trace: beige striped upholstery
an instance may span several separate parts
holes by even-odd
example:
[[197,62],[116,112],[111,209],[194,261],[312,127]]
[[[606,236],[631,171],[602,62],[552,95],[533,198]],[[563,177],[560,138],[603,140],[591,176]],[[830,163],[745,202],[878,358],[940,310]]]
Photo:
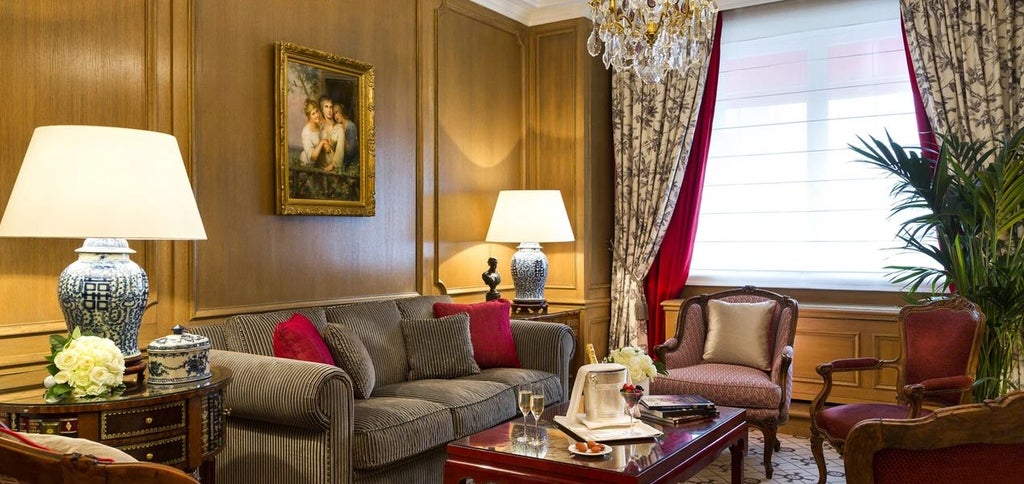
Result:
[[561,383],[557,375],[538,370],[507,368],[490,368],[482,370],[480,373],[457,378],[461,380],[477,380],[497,382],[508,386],[513,389],[522,384],[541,384],[545,390],[545,402],[560,402],[567,395],[563,393]]
[[[441,482],[446,444],[456,438],[471,434],[517,416],[513,392],[516,384],[542,383],[549,403],[559,403],[568,393],[568,368],[575,347],[571,329],[561,324],[512,321],[512,332],[523,369],[493,368],[455,379],[427,379],[405,382],[409,364],[401,331],[402,314],[431,317],[433,304],[451,298],[433,296],[323,308],[234,316],[220,325],[197,326],[189,330],[212,338],[211,364],[232,369],[235,378],[225,391],[225,405],[232,410],[227,420],[227,443],[216,462],[220,481],[253,484]],[[353,329],[365,346],[378,380],[370,399],[355,399],[352,377],[343,370],[327,365],[272,357],[272,334],[275,325],[297,312],[304,313],[324,335],[334,323]],[[393,381],[381,382],[380,369]]]
[[523,368],[541,370],[559,376],[560,380],[562,398],[566,398],[569,394],[569,385],[570,363],[575,350],[575,340],[571,329],[566,325],[532,321],[511,320],[511,328],[517,354]]
[[438,295],[434,296],[422,296],[395,300],[403,319],[418,319],[431,318],[435,317],[433,311],[433,304],[439,302],[448,303],[452,303],[452,297],[445,295]]
[[440,447],[431,451],[380,469],[368,470],[356,470],[353,481],[362,484],[393,484],[397,483],[410,484],[417,483],[432,484],[440,481],[439,476],[443,476],[443,468],[447,455],[444,447]]
[[186,328],[186,332],[205,336],[210,340],[211,348],[226,350],[229,349],[227,345],[227,338],[225,332],[225,325],[221,324],[216,324],[212,325],[197,325]]
[[463,380],[445,380],[439,379],[411,381],[379,388],[374,396],[408,398],[435,402],[450,410],[453,423],[454,438],[466,436],[488,428],[515,415],[516,405],[513,389],[507,385],[495,382]]
[[305,316],[322,332],[327,324],[324,309],[319,307],[288,310],[265,313],[237,315],[227,319],[225,323],[225,331],[227,347],[234,351],[270,356],[274,356],[273,345],[273,331],[277,324],[289,320],[294,314],[299,313]]
[[368,352],[362,342],[351,327],[333,323],[322,335],[336,366],[345,370],[352,380],[356,398],[363,399],[369,398],[376,383],[375,370]]
[[353,463],[355,469],[372,469],[381,467],[443,445],[454,438],[452,423],[448,408],[440,404],[420,399],[376,397],[370,400],[361,400],[356,402],[356,415],[353,442]]
[[345,483],[351,480],[351,436],[353,432],[353,393],[350,379],[339,369],[323,364],[218,350],[210,350],[210,365],[229,367],[233,373],[233,380],[225,389],[225,407],[232,411],[227,423],[226,445],[216,460],[217,479],[221,482],[236,482],[248,484],[307,483]]
[[410,370],[407,376],[407,380],[417,380],[427,378],[451,378],[478,373],[480,369],[474,358],[472,344],[470,339],[469,316],[465,312],[440,318],[405,319],[401,323]]
[[361,339],[369,354],[373,363],[375,376],[375,386],[382,386],[404,381],[409,369],[401,326],[401,315],[395,301],[383,301],[332,307],[326,310],[327,320],[333,324],[341,324],[351,327]]

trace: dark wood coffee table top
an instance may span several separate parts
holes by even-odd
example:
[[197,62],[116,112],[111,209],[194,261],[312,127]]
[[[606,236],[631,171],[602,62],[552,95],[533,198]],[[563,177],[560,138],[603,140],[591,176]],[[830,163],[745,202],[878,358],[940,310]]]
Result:
[[[445,482],[461,482],[466,478],[499,482],[617,482],[640,483],[684,480],[694,475],[713,461],[725,450],[731,450],[734,482],[742,482],[742,456],[746,453],[747,429],[744,409],[719,406],[719,416],[715,419],[672,426],[646,422],[665,433],[661,438],[611,442],[612,452],[604,456],[576,456],[567,449],[577,441],[573,436],[553,422],[552,417],[565,414],[568,404],[561,404],[547,409],[540,420],[540,429],[547,445],[533,446],[514,440],[523,433],[523,422],[521,417],[450,443],[447,448],[448,458],[445,469]],[[536,435],[531,416],[529,434]]]

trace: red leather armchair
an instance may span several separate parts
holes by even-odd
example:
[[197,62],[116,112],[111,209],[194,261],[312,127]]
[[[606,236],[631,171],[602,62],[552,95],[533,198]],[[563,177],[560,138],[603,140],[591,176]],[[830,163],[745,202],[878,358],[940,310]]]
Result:
[[[823,453],[823,443],[826,439],[840,455],[844,455],[844,446],[852,428],[862,421],[874,418],[901,419],[915,418],[932,413],[921,406],[926,403],[941,407],[969,403],[977,364],[980,341],[984,328],[985,318],[976,305],[960,296],[916,306],[905,306],[899,313],[898,322],[903,352],[895,359],[855,358],[841,359],[817,365],[817,371],[825,381],[822,389],[812,403],[810,409],[811,431],[811,447],[819,472],[819,484],[827,480],[827,471]],[[880,370],[886,368],[898,369],[898,392],[895,403],[857,403],[825,407],[833,384],[833,374],[841,372]]]

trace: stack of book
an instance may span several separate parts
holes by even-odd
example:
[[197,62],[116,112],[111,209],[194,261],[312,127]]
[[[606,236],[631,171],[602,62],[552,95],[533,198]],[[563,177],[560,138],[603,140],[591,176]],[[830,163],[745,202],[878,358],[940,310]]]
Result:
[[639,408],[641,418],[653,422],[672,425],[717,417],[718,412],[714,403],[698,395],[683,394],[681,395],[646,395],[641,398]]

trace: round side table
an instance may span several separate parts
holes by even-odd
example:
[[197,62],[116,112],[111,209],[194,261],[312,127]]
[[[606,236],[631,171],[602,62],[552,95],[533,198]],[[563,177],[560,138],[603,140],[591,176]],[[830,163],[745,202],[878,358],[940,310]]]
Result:
[[213,366],[210,379],[175,385],[162,385],[143,382],[116,396],[84,400],[68,400],[53,404],[46,403],[42,396],[26,398],[0,403],[0,419],[12,429],[20,432],[56,434],[87,439],[118,448],[140,461],[167,464],[197,475],[203,483],[214,483],[214,458],[225,445],[225,413],[223,393],[232,378],[231,370]]

